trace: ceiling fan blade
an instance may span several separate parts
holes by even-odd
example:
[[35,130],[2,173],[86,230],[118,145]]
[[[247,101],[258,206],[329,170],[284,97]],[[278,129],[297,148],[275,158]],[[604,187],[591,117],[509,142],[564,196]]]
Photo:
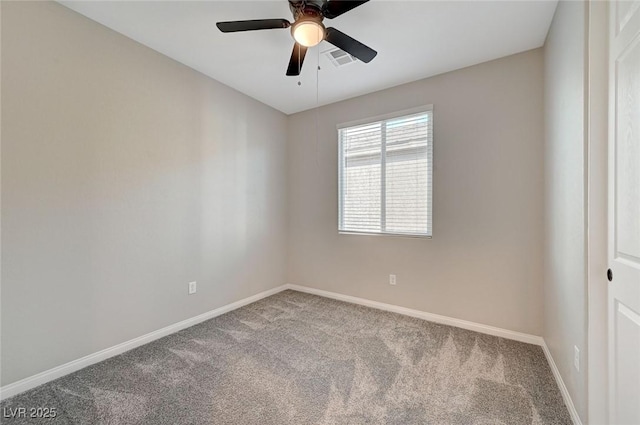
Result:
[[289,76],[299,76],[302,66],[308,48],[297,43],[295,43],[287,70],[286,75]]
[[230,21],[215,23],[219,30],[225,33],[246,31],[261,30],[272,29],[287,28],[291,26],[290,22],[285,19],[262,19],[258,20]]
[[369,1],[369,0],[354,1],[348,0],[331,0],[323,4],[322,12],[325,17],[329,19],[332,19],[345,13]]
[[326,28],[325,40],[355,57],[363,62],[368,63],[377,55],[376,51],[356,40],[336,29],[331,27]]

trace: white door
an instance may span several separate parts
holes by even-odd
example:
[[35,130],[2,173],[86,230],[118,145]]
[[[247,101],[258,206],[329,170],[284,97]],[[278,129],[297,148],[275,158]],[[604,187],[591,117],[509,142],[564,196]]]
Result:
[[609,284],[608,308],[609,312],[609,370],[610,398],[609,402],[610,420],[611,424],[629,424],[640,425],[640,0],[630,1],[617,0],[610,3],[610,42],[609,65],[610,76],[609,153],[609,204],[608,231],[609,237],[608,258],[612,280]]

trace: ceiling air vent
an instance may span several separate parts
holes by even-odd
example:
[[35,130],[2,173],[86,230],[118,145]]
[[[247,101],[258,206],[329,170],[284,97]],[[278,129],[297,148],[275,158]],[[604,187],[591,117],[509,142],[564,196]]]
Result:
[[335,67],[340,67],[357,61],[357,58],[340,49],[335,49],[324,52],[325,55],[331,62]]

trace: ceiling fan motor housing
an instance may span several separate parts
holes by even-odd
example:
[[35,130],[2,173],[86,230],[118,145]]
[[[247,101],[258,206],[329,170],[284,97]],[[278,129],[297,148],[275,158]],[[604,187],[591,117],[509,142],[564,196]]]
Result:
[[289,0],[289,5],[293,15],[295,21],[301,18],[314,18],[320,23],[324,18],[322,11],[323,6],[326,0]]
[[322,11],[323,0],[306,1],[290,1],[290,7],[294,16],[295,21],[291,26],[291,33],[294,40],[301,45],[307,47],[311,47],[316,45],[324,39],[326,29],[322,22],[324,18]]

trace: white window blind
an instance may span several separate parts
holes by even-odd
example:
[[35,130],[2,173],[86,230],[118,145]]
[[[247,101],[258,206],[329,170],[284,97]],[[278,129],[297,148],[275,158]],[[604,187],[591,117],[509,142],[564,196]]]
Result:
[[426,107],[418,112],[413,112],[390,118],[339,128],[339,231],[343,233],[372,233],[432,236],[432,162],[433,140],[433,115],[431,107]]

